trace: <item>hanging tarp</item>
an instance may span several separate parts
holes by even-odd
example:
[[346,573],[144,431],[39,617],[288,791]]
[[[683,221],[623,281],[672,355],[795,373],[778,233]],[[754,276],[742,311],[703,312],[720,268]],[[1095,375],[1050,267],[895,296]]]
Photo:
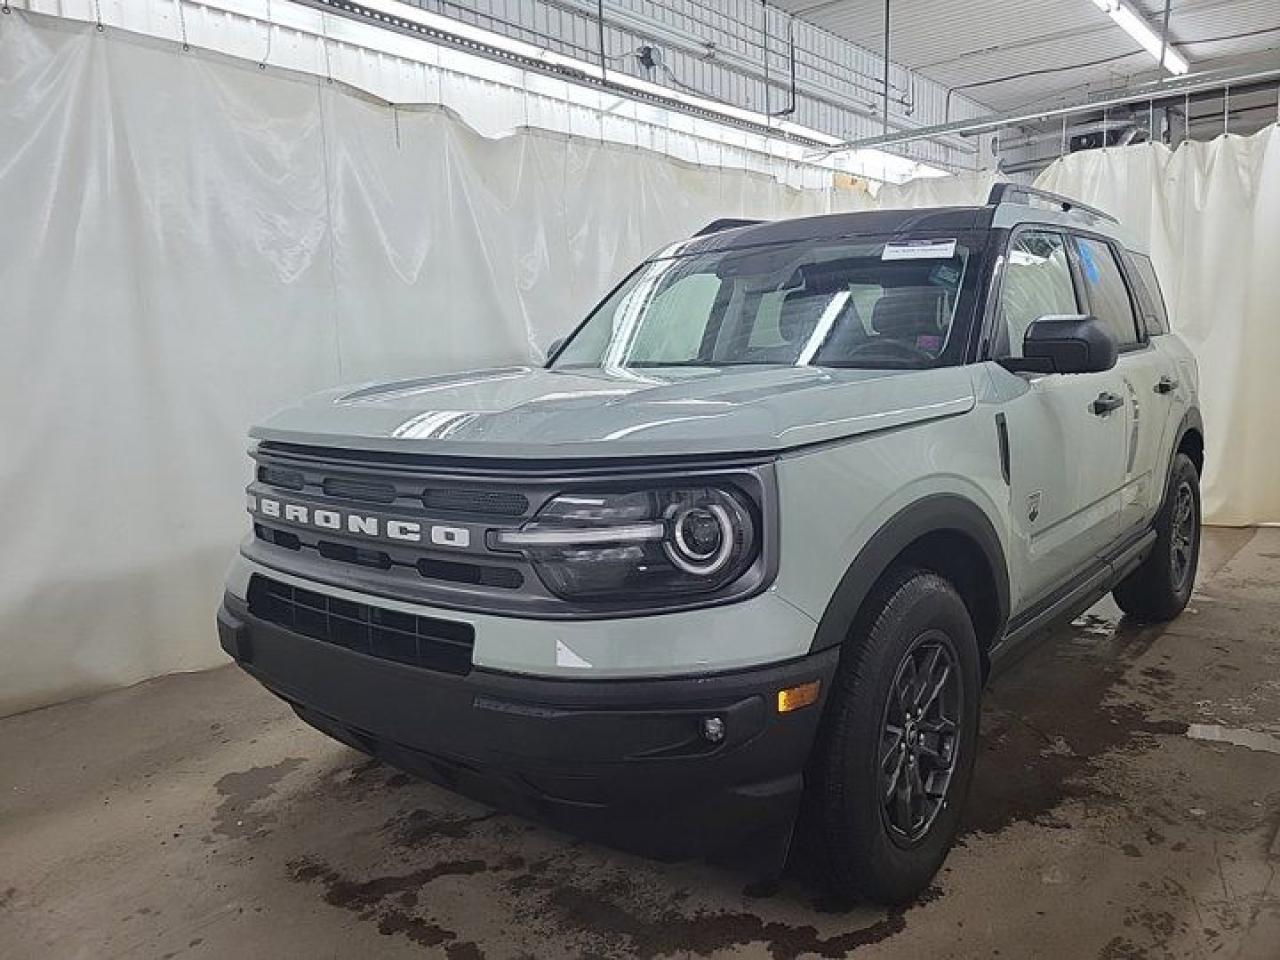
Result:
[[1199,360],[1201,376],[1201,402],[1206,428],[1206,474],[1203,485],[1204,513],[1208,522],[1235,526],[1280,521],[1280,398],[1275,391],[1280,362],[1280,127],[1273,125],[1250,137],[1225,136],[1208,143],[1188,142],[1172,151],[1160,144],[1079,152],[1058,160],[1038,179],[1037,186],[1071,196],[1112,213],[1148,242],[1168,303],[1173,328],[1188,341]]
[[856,205],[865,193],[792,190],[760,174],[688,165],[656,153],[540,132],[486,140],[441,108],[393,108],[335,84],[94,27],[15,12],[0,18],[0,497],[7,508],[0,542],[0,713],[146,677],[222,662],[212,625],[224,569],[246,527],[242,490],[248,479],[246,428],[280,405],[335,384],[532,360],[642,257],[718,217],[785,217]]

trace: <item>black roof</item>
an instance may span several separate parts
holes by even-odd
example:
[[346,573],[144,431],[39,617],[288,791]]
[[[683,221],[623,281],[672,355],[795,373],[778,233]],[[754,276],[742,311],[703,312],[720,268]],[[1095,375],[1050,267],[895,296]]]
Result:
[[875,210],[814,216],[774,221],[761,221],[696,235],[680,246],[680,254],[714,252],[748,246],[830,240],[862,235],[887,235],[961,231],[988,228],[994,209],[989,206]]

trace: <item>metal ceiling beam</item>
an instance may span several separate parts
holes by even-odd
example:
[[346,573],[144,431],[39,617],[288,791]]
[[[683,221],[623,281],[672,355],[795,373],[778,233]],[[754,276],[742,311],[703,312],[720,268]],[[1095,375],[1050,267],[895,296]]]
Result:
[[835,153],[861,149],[880,148],[918,141],[988,132],[1020,124],[1037,122],[1129,104],[1159,102],[1169,99],[1179,99],[1187,95],[1276,80],[1280,80],[1280,66],[1231,73],[1167,80],[1127,93],[1052,109],[991,115],[921,128],[917,130],[863,138],[824,148],[812,154],[808,158],[829,156]]

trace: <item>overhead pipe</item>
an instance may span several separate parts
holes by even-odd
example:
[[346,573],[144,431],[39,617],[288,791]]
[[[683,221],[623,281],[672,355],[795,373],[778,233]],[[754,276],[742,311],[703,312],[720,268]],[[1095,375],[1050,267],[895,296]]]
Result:
[[925,127],[910,131],[853,140],[816,151],[810,157],[825,157],[835,153],[861,149],[877,148],[950,136],[983,133],[1023,123],[1040,122],[1053,118],[1077,115],[1129,104],[1143,104],[1153,101],[1159,104],[1193,94],[1221,90],[1227,87],[1239,89],[1243,86],[1269,86],[1269,81],[1280,80],[1280,67],[1209,79],[1185,79],[1174,81],[1161,81],[1160,88],[1052,109],[989,116]]
[[597,15],[598,37],[601,78],[602,82],[608,82],[607,71],[607,58],[605,44],[605,21],[604,0],[597,0]]
[[769,52],[769,28],[768,5],[767,0],[762,0],[761,4],[762,14],[762,37],[763,59],[764,111],[766,116],[771,115],[770,106],[770,75]]
[[794,18],[790,18],[788,22],[788,31],[790,83],[790,101],[788,106],[782,110],[775,112],[770,116],[782,117],[789,116],[795,113],[797,109],[796,53],[794,31]]
[[890,26],[891,0],[885,0],[884,7],[883,77],[884,92],[883,105],[883,132],[887,135],[890,125],[889,115],[890,111]]
[[1168,48],[1169,26],[1172,0],[1165,0],[1163,14],[1161,40],[1161,49],[1158,64],[1160,68],[1165,68],[1165,60]]

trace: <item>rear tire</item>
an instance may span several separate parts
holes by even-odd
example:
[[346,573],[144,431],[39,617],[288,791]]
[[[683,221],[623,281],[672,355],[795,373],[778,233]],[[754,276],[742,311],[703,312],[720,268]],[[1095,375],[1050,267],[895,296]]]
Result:
[[890,905],[910,901],[927,888],[954,842],[971,777],[976,750],[981,662],[968,610],[952,585],[932,572],[908,568],[891,571],[869,595],[843,653],[810,766],[806,811],[808,834],[824,886],[835,896],[855,896]]
[[1188,456],[1178,452],[1173,461],[1163,503],[1154,525],[1157,535],[1156,543],[1147,559],[1113,590],[1114,599],[1125,614],[1141,622],[1163,622],[1174,618],[1184,609],[1190,598],[1197,570],[1200,541],[1200,500],[1198,471]]

